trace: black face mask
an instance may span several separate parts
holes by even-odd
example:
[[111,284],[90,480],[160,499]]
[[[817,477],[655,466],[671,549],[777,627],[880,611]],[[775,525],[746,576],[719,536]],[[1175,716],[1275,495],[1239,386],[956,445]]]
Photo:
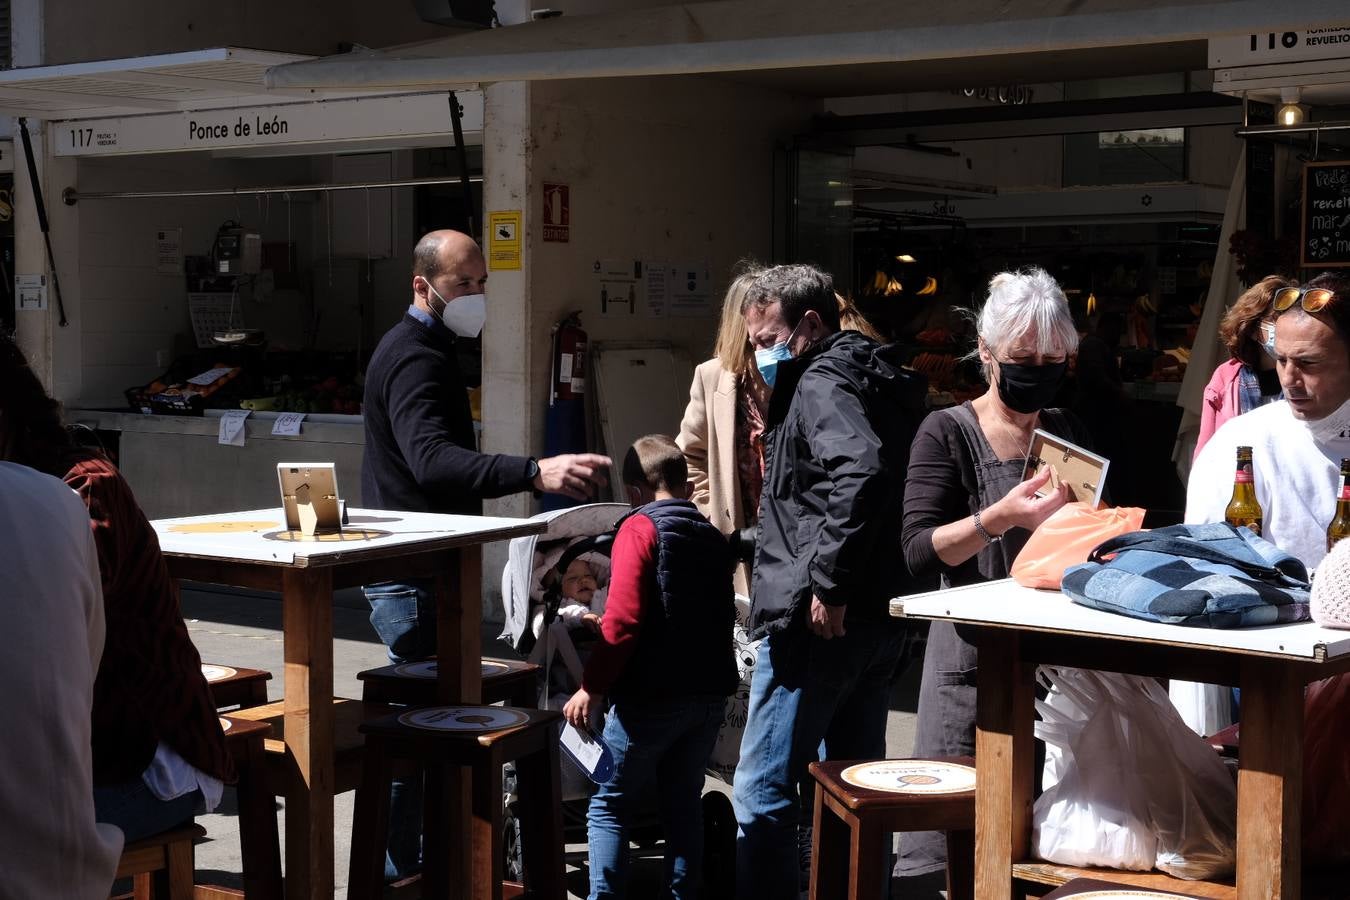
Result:
[[1067,361],[1040,365],[1017,364],[999,361],[999,377],[997,387],[999,395],[1004,404],[1014,411],[1025,414],[1035,413],[1047,407],[1053,400],[1067,370]]

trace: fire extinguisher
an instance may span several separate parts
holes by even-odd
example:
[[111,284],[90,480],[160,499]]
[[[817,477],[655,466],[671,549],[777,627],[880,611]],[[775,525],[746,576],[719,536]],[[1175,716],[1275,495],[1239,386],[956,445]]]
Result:
[[550,405],[554,405],[560,400],[582,400],[585,388],[585,361],[587,349],[587,336],[581,325],[579,312],[572,312],[564,319],[555,325],[553,331],[553,384]]
[[[553,348],[550,398],[545,427],[545,450],[547,456],[585,452],[587,447],[585,398],[587,335],[581,326],[580,312],[572,312],[556,324],[552,329]],[[543,508],[548,511],[578,505],[564,496],[551,494],[543,497]]]

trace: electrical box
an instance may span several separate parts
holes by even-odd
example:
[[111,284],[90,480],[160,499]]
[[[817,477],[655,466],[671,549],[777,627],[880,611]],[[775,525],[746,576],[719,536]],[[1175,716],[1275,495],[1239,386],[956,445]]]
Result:
[[242,228],[225,228],[218,233],[215,251],[216,274],[233,276],[258,274],[261,270],[262,241],[260,233]]

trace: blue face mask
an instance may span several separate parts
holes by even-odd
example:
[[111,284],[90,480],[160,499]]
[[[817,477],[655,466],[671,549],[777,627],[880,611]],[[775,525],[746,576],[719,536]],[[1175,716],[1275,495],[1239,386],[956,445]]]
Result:
[[1261,323],[1258,326],[1263,339],[1258,343],[1271,359],[1276,359],[1275,344],[1275,328],[1273,323]]
[[777,368],[779,363],[793,358],[785,340],[769,348],[755,351],[755,359],[756,365],[766,385],[771,388],[775,386]]

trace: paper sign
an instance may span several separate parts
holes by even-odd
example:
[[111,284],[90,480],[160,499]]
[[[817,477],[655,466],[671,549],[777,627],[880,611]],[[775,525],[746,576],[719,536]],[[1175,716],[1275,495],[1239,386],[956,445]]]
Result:
[[609,781],[613,774],[614,765],[612,753],[602,739],[587,731],[578,730],[569,723],[564,723],[560,741],[563,750],[594,783],[603,784]]
[[306,415],[302,413],[281,413],[275,421],[271,433],[277,436],[294,436],[301,434],[301,424]]
[[522,266],[522,227],[523,213],[519,210],[488,212],[487,249],[487,257],[489,268],[493,270],[519,270]]
[[183,267],[182,239],[182,228],[164,228],[156,231],[156,271],[165,274],[181,274]]
[[570,193],[569,186],[565,184],[544,182],[543,187],[543,241],[548,242],[568,242],[570,238]]
[[219,425],[218,443],[226,445],[241,447],[245,445],[245,421],[250,414],[251,410],[227,410],[222,414]]
[[203,386],[209,386],[231,371],[231,367],[217,367],[188,379],[188,383]]
[[646,281],[643,274],[643,264],[640,260],[626,259],[597,259],[592,262],[592,273],[596,278],[596,291],[598,296],[600,316],[605,317],[627,317],[635,315],[638,309],[645,304]]
[[47,309],[47,279],[45,275],[22,275],[16,274],[14,278],[15,294],[15,309],[33,311]]
[[668,266],[669,278],[669,313],[673,316],[700,317],[712,315],[714,310],[711,300],[709,268],[706,263],[677,263]]
[[660,318],[667,316],[669,288],[668,281],[670,268],[665,262],[649,262],[647,267],[646,280],[646,312],[649,317]]

